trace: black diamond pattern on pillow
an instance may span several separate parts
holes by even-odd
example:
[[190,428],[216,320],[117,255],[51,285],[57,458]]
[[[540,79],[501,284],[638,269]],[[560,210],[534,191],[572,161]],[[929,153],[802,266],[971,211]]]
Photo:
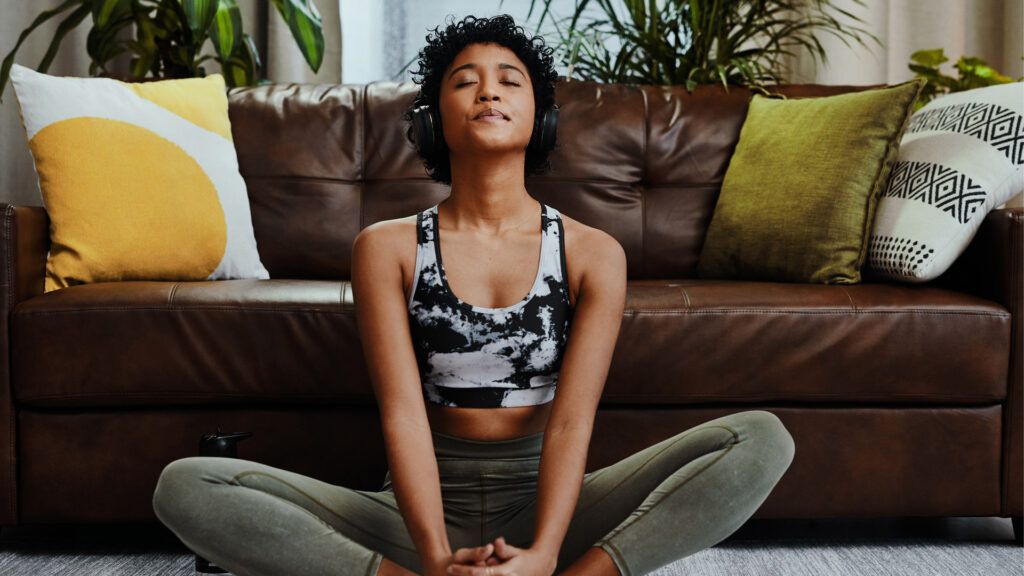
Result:
[[933,206],[945,212],[962,224],[967,222],[984,203],[987,193],[981,186],[965,175],[951,168],[931,163],[907,161],[899,161],[894,165],[888,189],[881,196],[901,198],[923,202]]
[[1013,110],[995,104],[974,102],[957,104],[918,113],[913,116],[907,128],[907,133],[930,130],[955,132],[978,138],[988,143],[1002,153],[1015,165],[1024,165],[1024,118]]

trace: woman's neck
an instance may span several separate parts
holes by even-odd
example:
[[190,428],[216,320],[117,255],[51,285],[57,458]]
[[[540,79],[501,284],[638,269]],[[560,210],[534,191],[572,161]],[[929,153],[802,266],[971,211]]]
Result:
[[522,224],[536,218],[539,207],[539,203],[529,195],[525,188],[511,189],[503,189],[499,191],[475,190],[465,188],[457,189],[453,185],[452,194],[438,206],[443,213],[447,226],[454,229],[501,235],[504,231],[521,228]]

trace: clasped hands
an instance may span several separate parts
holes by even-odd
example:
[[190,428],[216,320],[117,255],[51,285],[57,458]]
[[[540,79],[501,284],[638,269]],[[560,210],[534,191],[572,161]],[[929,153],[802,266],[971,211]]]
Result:
[[446,560],[447,567],[445,573],[452,576],[552,576],[557,565],[557,557],[532,548],[519,548],[506,543],[504,537],[497,537],[494,542],[479,547],[459,548]]

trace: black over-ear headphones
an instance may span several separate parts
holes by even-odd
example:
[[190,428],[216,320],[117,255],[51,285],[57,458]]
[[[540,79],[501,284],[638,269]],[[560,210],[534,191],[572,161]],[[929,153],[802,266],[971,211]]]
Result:
[[[412,117],[412,125],[414,137],[421,154],[428,157],[434,154],[443,141],[443,136],[441,120],[438,112],[429,105],[421,105],[413,110]],[[557,103],[536,115],[531,141],[528,146],[537,148],[543,152],[548,152],[555,147],[559,109]]]

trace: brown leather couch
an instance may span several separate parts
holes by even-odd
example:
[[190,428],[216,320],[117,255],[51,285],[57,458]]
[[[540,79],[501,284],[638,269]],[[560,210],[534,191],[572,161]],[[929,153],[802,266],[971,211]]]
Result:
[[[780,417],[797,441],[795,462],[755,517],[1013,516],[1018,536],[1022,511],[1022,313],[1024,209],[999,209],[989,214],[972,244],[949,272],[928,284],[896,284],[872,279],[850,286],[698,279],[694,269],[751,93],[704,86],[690,95],[681,87],[614,85],[575,81],[558,85],[561,120],[551,174],[526,180],[532,196],[579,220],[613,234],[627,251],[630,279],[627,306],[592,439],[587,471],[603,466],[688,427],[731,412],[766,408]],[[197,454],[200,435],[217,430],[254,432],[239,447],[239,456],[360,489],[379,490],[387,466],[378,416],[359,341],[349,279],[351,242],[359,230],[376,221],[409,215],[444,199],[448,188],[431,181],[405,137],[401,114],[419,87],[411,83],[377,82],[366,85],[277,85],[230,90],[230,114],[242,174],[248,183],[258,250],[273,279],[205,282],[150,281],[86,284],[42,295],[48,240],[48,218],[42,207],[2,205],[2,401],[0,405],[0,524],[156,521],[150,502],[159,472],[172,459]],[[780,87],[789,96],[830,95],[866,87],[805,85]]]

